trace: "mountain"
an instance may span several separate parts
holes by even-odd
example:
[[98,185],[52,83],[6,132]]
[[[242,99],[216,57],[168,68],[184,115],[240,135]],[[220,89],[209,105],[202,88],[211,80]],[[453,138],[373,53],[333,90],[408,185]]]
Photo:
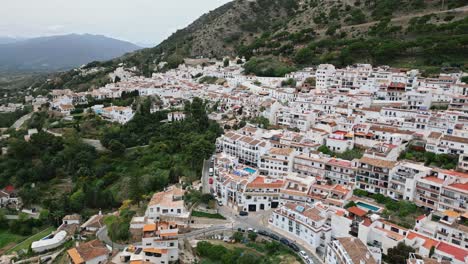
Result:
[[48,72],[69,69],[97,60],[107,60],[124,55],[126,53],[134,51],[141,48],[131,43],[99,35],[95,35],[85,34],[81,35],[77,34],[65,35],[35,38],[4,44],[0,44],[0,71],[44,71]]
[[10,37],[6,36],[0,36],[0,44],[8,44],[17,42],[22,41],[27,39],[24,38]]
[[84,89],[94,87],[107,79],[106,74],[121,63],[138,68],[140,74],[150,76],[161,60],[168,62],[166,68],[172,68],[183,62],[183,57],[215,57],[232,56],[258,57],[248,63],[250,72],[258,74],[280,72],[284,71],[264,70],[263,66],[290,69],[323,63],[331,63],[341,66],[357,63],[385,64],[400,67],[417,67],[429,74],[444,70],[468,68],[468,6],[465,0],[442,1],[438,0],[348,0],[344,1],[326,0],[234,0],[204,15],[185,28],[177,31],[156,47],[137,51],[113,60],[93,65],[105,67],[102,73],[96,73],[95,78],[87,78],[80,81],[72,73],[68,73],[47,84],[47,88],[62,87]]

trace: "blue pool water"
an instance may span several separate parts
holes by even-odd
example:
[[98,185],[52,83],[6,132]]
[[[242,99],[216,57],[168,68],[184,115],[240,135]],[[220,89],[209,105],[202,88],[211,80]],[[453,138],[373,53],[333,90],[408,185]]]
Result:
[[257,171],[251,168],[244,168],[243,170],[251,174],[253,174]]
[[375,206],[370,205],[362,202],[358,202],[355,204],[359,207],[361,207],[371,210],[375,212],[377,212],[381,209]]

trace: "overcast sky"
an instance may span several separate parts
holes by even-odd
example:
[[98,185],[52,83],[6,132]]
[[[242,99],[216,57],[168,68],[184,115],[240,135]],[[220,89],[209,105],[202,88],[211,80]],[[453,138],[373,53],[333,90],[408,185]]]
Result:
[[74,1],[64,0],[7,0],[1,1],[0,16],[0,36],[31,37],[75,33],[82,33],[99,34],[139,43],[158,44],[176,30],[185,27],[201,15],[220,6],[230,0],[78,0]]

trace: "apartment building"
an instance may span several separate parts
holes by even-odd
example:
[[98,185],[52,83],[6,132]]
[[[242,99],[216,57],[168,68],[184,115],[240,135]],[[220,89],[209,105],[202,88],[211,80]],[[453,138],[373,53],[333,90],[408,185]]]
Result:
[[263,155],[261,157],[259,169],[260,169],[260,174],[269,176],[274,177],[285,177],[288,173],[292,171],[294,157],[295,153],[294,149],[290,148],[272,148]]
[[161,264],[166,264],[172,262],[177,261],[179,257],[178,242],[178,228],[176,222],[168,222],[160,221],[153,224],[147,224],[143,227],[142,246],[144,254],[142,259],[150,263]]
[[394,169],[390,170],[390,178],[389,185],[387,191],[387,195],[392,198],[396,200],[407,200],[412,201],[415,196],[416,187],[416,183],[420,178],[428,176],[431,172],[430,168],[418,163],[410,162],[406,161],[402,161],[397,163]]
[[266,141],[257,139],[251,136],[242,135],[242,134],[234,132],[228,132],[217,139],[217,150],[222,151],[227,154],[232,156],[238,158],[240,162],[248,165],[259,166],[260,162],[260,156],[266,152],[266,148],[267,144]]
[[468,226],[464,224],[466,217],[461,214],[451,210],[445,210],[440,215],[441,217],[438,222],[435,223],[436,228],[433,236],[440,240],[459,246],[463,248],[468,249]]
[[327,160],[325,164],[325,175],[324,175],[326,179],[330,179],[333,183],[343,185],[349,185],[354,184],[355,180],[355,171],[352,165],[351,161],[344,160],[340,159],[332,158]]
[[301,240],[313,249],[313,250],[325,252],[326,245],[331,241],[331,228],[327,223],[327,216],[325,212],[316,207],[305,204],[301,205],[293,203],[287,203],[272,212],[271,222],[270,223],[273,227],[278,228],[286,232],[293,237]]
[[362,242],[358,239],[353,237],[342,237],[335,240],[331,241],[327,247],[325,258],[325,263],[328,264],[377,264],[381,263],[381,254],[378,250],[369,248],[366,244]]
[[418,206],[432,210],[437,210],[439,203],[439,199],[442,186],[444,182],[444,179],[434,176],[428,176],[418,180],[416,184],[416,191],[414,201]]
[[327,158],[322,155],[318,154],[308,153],[310,154],[300,154],[294,157],[293,166],[293,172],[298,173],[298,175],[306,177],[309,176],[319,176],[325,178],[326,174],[325,165]]
[[395,166],[396,162],[373,158],[371,158],[364,156],[356,162],[356,186],[361,189],[373,193],[387,195],[387,189],[389,184],[390,172]]
[[417,205],[432,210],[453,210],[458,212],[462,212],[466,211],[468,174],[449,170],[437,169],[432,169],[432,175],[419,179],[416,183],[416,191],[414,200]]

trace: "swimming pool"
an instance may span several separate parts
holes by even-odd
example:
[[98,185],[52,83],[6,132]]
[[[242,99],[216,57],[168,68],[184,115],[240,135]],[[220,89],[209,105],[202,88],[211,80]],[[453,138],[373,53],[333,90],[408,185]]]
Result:
[[251,174],[257,173],[255,172],[257,171],[251,168],[244,168],[243,170]]
[[374,206],[360,201],[356,203],[357,206],[363,208],[376,212],[380,211],[381,208]]

